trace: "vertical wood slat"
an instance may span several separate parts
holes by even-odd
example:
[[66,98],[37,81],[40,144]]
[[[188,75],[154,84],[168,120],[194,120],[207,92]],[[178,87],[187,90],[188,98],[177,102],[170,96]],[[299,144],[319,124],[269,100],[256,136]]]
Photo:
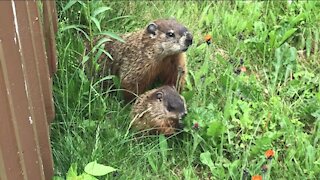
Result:
[[20,25],[21,21],[19,18],[26,15],[20,14],[26,9],[21,6],[23,1],[2,2],[1,0],[0,12],[5,13],[1,16],[1,26],[0,35],[4,45],[2,45],[4,57],[1,61],[5,81],[4,83],[8,93],[9,105],[14,132],[10,132],[15,134],[17,143],[19,148],[17,153],[20,159],[20,163],[22,167],[22,171],[24,178],[37,180],[38,179],[44,179],[44,174],[41,165],[42,165],[40,155],[38,143],[36,137],[37,135],[34,129],[35,124],[31,121],[35,118],[30,110],[30,106],[28,100],[29,95],[28,84],[25,74],[25,70],[24,63],[25,59],[24,54],[26,52],[23,42],[23,37],[22,33],[28,30],[26,26]]
[[[51,147],[49,134],[49,130],[48,119],[49,121],[53,120],[54,114],[52,95],[52,89],[51,87],[52,83],[51,79],[49,75],[47,59],[45,55],[44,49],[44,38],[40,26],[38,9],[37,5],[35,1],[25,1],[27,11],[28,19],[28,24],[24,24],[27,26],[29,25],[30,30],[27,35],[31,39],[26,39],[26,43],[28,47],[33,47],[32,51],[26,51],[31,54],[29,54],[29,60],[27,60],[25,65],[27,70],[29,70],[26,74],[34,78],[29,80],[30,87],[34,87],[34,89],[30,88],[32,98],[30,100],[33,104],[35,117],[37,128],[36,127],[39,143],[39,144],[44,171],[45,177],[51,177],[53,174],[53,165]],[[50,105],[50,111],[46,110],[47,105]],[[51,100],[45,101],[45,97]],[[46,91],[42,90],[46,88]],[[29,42],[30,46],[27,43]]]
[[[46,67],[50,68],[48,70],[48,71],[51,77],[56,71],[57,65],[57,56],[55,46],[56,42],[55,41],[55,36],[57,29],[57,19],[55,2],[53,1],[48,1],[44,0],[43,2],[42,0],[43,6],[43,26],[40,25],[41,30],[42,32],[41,36],[43,36],[44,37],[45,49],[42,50],[46,52],[47,59],[46,63]],[[48,118],[48,123],[52,122],[54,118],[54,114],[55,110],[54,109],[52,95],[51,96],[52,88],[52,82],[48,83],[47,82],[47,77],[42,77],[42,82],[47,84],[48,85],[44,86],[43,92],[44,90],[44,96],[46,111]],[[48,72],[43,72],[40,74],[46,73]]]
[[54,39],[57,29],[57,19],[55,2],[53,1],[48,1],[44,0],[43,3],[43,9],[44,27],[44,31],[46,39],[45,44],[46,42],[46,47],[49,65],[50,74],[51,76],[56,72],[57,68],[57,55],[55,49],[55,37]]
[[[55,42],[51,44],[49,49],[45,48],[45,40],[50,36],[50,43],[54,37],[54,33],[48,33],[45,37],[46,30],[43,31],[40,22],[36,1],[12,1],[0,1],[0,105],[0,115],[1,119],[0,134],[0,179],[6,180],[17,179],[35,180],[40,179],[51,179],[53,172],[53,167],[49,135],[48,123],[53,119],[54,113],[52,95],[52,81],[50,77],[55,70],[49,71],[49,67],[52,66],[52,61],[48,62],[47,53],[55,56]],[[50,21],[54,24],[53,16]],[[53,7],[52,5],[48,10]]]
[[[0,171],[0,180],[20,179],[24,179],[24,175],[22,174],[24,167],[20,166],[20,159],[17,153],[21,149],[18,144],[13,124],[8,120],[13,118],[10,111],[8,95],[10,95],[5,86],[4,74],[6,74],[5,70],[3,66],[3,61],[5,60],[3,50],[3,42],[0,36],[0,114],[2,119],[0,129],[0,164],[1,162]],[[0,25],[2,20],[0,16]]]

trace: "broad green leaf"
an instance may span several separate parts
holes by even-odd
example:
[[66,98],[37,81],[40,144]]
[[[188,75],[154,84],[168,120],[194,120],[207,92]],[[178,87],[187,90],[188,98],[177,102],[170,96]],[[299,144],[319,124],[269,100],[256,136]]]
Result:
[[292,74],[295,64],[297,63],[295,63],[296,61],[297,51],[295,47],[290,47],[289,50],[290,54],[289,52],[289,59],[288,59],[289,61],[287,65],[285,76],[284,80],[285,79],[286,81],[289,76],[291,72]]
[[93,47],[91,52],[94,53],[96,53],[96,50],[100,48],[102,45],[103,44],[106,42],[110,41],[110,39],[104,37],[100,39],[97,43],[98,44],[93,45],[95,46]]
[[[105,50],[106,49],[100,49],[99,47],[99,52],[101,50],[104,54],[108,56],[109,59],[113,60],[113,59],[112,55]],[[96,58],[95,60],[97,60]]]
[[65,12],[67,10],[76,3],[79,1],[76,0],[72,0],[70,1],[66,4],[67,5],[63,7],[62,12]]
[[296,62],[297,56],[297,49],[294,47],[290,47],[289,50],[290,53],[289,56],[290,54],[289,59],[291,63],[292,63]]
[[210,168],[211,172],[213,172],[214,166],[214,164],[211,158],[211,155],[209,151],[206,151],[200,154],[200,161],[204,164],[208,166]]
[[223,132],[224,134],[225,128],[224,124],[220,121],[213,121],[209,126],[207,130],[207,135],[210,136],[214,137],[215,138],[219,137]]
[[124,43],[125,42],[121,37],[114,33],[106,31],[101,31],[103,32],[98,33],[98,35],[105,35],[117,40]]
[[98,52],[94,54],[97,54],[95,55],[93,60],[94,62],[98,62],[98,61],[100,58],[105,48],[105,44],[100,44],[102,45],[98,47]]
[[290,22],[291,26],[293,27],[297,25],[297,23],[301,22],[301,21],[305,20],[305,16],[306,18],[305,13],[302,13],[292,19]]
[[271,48],[274,48],[275,47],[276,39],[276,33],[275,32],[277,31],[274,30],[270,31],[269,35],[270,39],[271,40],[269,40]]
[[116,76],[113,75],[109,75],[104,77],[100,79],[99,78],[99,82],[98,80],[94,85],[93,83],[93,87],[97,86],[98,84],[106,80],[110,80]]
[[112,168],[114,167],[107,166],[100,164],[95,161],[89,163],[85,166],[84,171],[87,173],[94,176],[103,176],[112,172],[116,171],[118,169]]
[[290,74],[293,70],[292,64],[288,64],[286,68],[285,77],[284,75],[284,80],[287,81],[290,75]]
[[242,114],[240,118],[240,122],[242,127],[245,128],[250,128],[253,122],[250,117],[251,117],[251,110],[250,105],[252,104],[243,101],[239,101],[239,106],[241,110]]
[[254,22],[254,28],[255,32],[260,33],[262,33],[264,28],[265,28],[265,23],[261,21],[258,21]]
[[90,18],[94,23],[98,29],[99,31],[100,33],[101,31],[100,22],[99,22],[97,18],[96,20],[96,18],[91,16]]
[[99,180],[93,176],[86,173],[81,174],[80,177],[79,175],[77,180]]
[[278,48],[280,46],[286,41],[296,32],[298,28],[293,28],[291,29],[287,31],[286,31],[278,45]]
[[91,40],[90,39],[87,33],[80,28],[87,28],[85,26],[77,25],[70,25],[65,27],[60,28],[61,33],[62,32],[67,30],[72,29],[76,30],[80,32],[85,36],[87,40]]
[[80,78],[83,83],[84,83],[88,82],[88,78],[84,71],[82,70],[78,70],[78,73]]
[[77,164],[73,163],[73,165],[72,163],[66,175],[67,180],[69,177],[70,179],[76,177],[77,177]]
[[162,156],[164,162],[166,162],[167,158],[167,154],[168,148],[167,140],[164,135],[160,135],[159,138],[159,145]]
[[197,135],[194,136],[193,140],[193,144],[192,153],[195,153],[197,149],[198,146],[202,140],[201,136],[197,134]]
[[99,14],[100,14],[106,11],[112,9],[109,7],[101,7],[97,9],[93,12],[92,16],[95,17]]
[[81,64],[85,64],[89,59],[89,56],[85,55],[87,56],[83,56]]

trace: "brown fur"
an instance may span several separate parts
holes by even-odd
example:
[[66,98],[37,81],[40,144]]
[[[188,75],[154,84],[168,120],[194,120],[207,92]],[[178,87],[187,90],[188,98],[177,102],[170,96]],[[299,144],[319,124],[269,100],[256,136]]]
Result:
[[[132,100],[135,96],[135,94],[141,94],[150,88],[158,79],[162,85],[176,85],[179,69],[182,69],[182,73],[180,77],[179,93],[185,84],[185,78],[187,71],[187,64],[185,52],[192,43],[192,34],[182,25],[175,20],[172,19],[168,20],[157,20],[150,24],[144,29],[121,36],[125,40],[125,44],[116,40],[105,43],[105,50],[110,53],[114,60],[110,60],[104,53],[98,62],[103,66],[102,70],[98,74],[102,77],[111,74],[119,76],[121,81],[121,87],[126,90],[124,94],[126,101]],[[174,37],[169,37],[168,32],[174,32]],[[156,29],[149,29],[150,25],[155,25]]]
[[181,120],[183,116],[187,114],[186,104],[184,98],[178,93],[174,87],[170,86],[162,86],[158,88],[150,90],[138,97],[136,101],[132,107],[131,115],[132,119],[132,127],[137,130],[142,131],[146,131],[142,134],[159,134],[170,135],[174,134],[177,130],[181,128]]

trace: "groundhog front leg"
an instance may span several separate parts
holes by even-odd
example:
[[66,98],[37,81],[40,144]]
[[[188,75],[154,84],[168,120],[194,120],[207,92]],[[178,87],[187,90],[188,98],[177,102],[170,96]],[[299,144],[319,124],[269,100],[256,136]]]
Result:
[[184,87],[186,79],[186,67],[178,66],[177,69],[177,74],[176,83],[175,87],[176,87],[178,92],[181,93]]
[[183,54],[182,54],[178,56],[173,58],[174,57],[168,57],[171,58],[167,60],[167,63],[169,63],[165,65],[163,70],[161,74],[160,75],[160,80],[166,85],[175,86],[178,92],[181,93],[183,89],[185,84],[187,71],[185,55]]
[[169,69],[172,69],[170,70],[168,69],[162,76],[162,78],[161,78],[165,85],[175,86],[178,92],[181,93],[183,89],[185,84],[186,72],[186,68],[179,65]]

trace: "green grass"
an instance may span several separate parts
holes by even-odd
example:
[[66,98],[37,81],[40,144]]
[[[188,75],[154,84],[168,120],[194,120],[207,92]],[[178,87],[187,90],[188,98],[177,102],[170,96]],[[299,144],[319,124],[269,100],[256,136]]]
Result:
[[[193,1],[130,1],[80,1],[75,3],[62,1],[57,1],[59,24],[57,38],[58,60],[58,71],[54,78],[54,96],[56,111],[56,119],[51,125],[51,137],[56,176],[65,177],[71,164],[77,164],[79,173],[84,172],[85,165],[93,161],[117,168],[118,172],[101,177],[106,179],[250,179],[250,175],[261,174],[266,179],[317,179],[320,175],[320,149],[319,145],[320,131],[320,93],[319,89],[320,75],[319,35],[320,31],[320,3],[316,1],[293,3],[289,5],[286,1],[276,2],[253,2],[249,3],[238,1],[197,2]],[[84,42],[92,39],[101,32],[117,39],[117,35],[143,28],[154,19],[173,17],[187,26],[194,36],[194,43],[187,52],[189,73],[186,87],[182,93],[186,99],[189,113],[184,120],[186,126],[184,132],[171,137],[153,136],[137,139],[133,133],[127,131],[131,120],[129,114],[131,105],[125,104],[122,99],[120,90],[102,89],[91,79],[85,75],[81,62],[96,60],[95,55],[103,52],[84,53]],[[264,152],[272,148],[276,153],[272,160],[266,160]],[[206,34],[212,35],[212,42],[209,46],[203,41]],[[233,71],[241,66],[245,66],[248,71],[238,74]],[[261,170],[262,164],[268,164],[268,170],[265,174]],[[225,51],[226,56],[218,53],[221,49]],[[195,123],[199,123],[199,129],[193,128]]]

